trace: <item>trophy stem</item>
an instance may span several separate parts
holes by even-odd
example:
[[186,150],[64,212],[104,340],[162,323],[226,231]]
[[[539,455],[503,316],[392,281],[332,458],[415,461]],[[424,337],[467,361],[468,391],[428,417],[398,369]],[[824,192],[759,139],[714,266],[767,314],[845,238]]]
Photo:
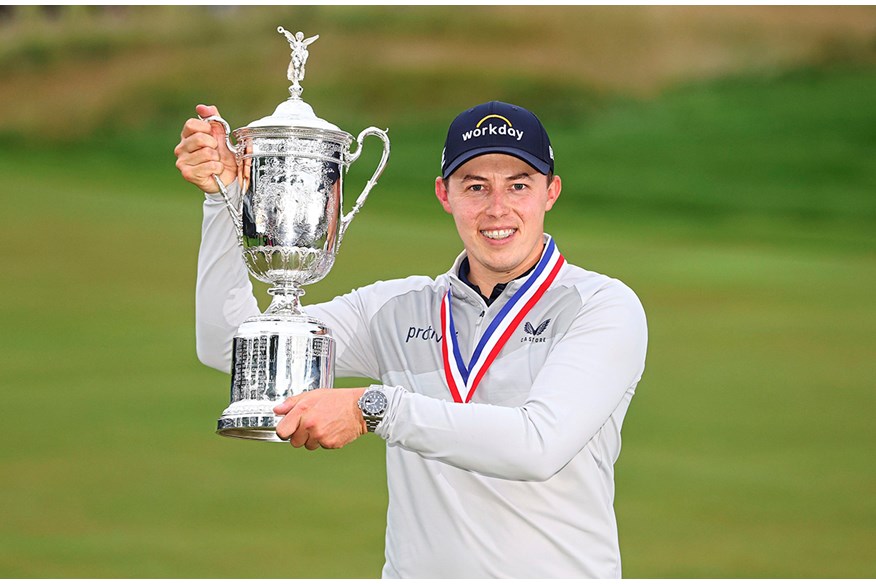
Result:
[[292,284],[279,284],[275,287],[268,289],[268,293],[273,296],[271,303],[264,314],[269,315],[299,315],[303,314],[301,309],[300,296],[306,294],[304,290]]

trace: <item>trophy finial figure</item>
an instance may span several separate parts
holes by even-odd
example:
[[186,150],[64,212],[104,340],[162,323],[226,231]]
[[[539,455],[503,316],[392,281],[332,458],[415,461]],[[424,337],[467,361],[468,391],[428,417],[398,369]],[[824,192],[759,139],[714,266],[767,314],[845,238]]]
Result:
[[291,59],[287,74],[288,79],[293,82],[289,88],[290,94],[294,99],[299,99],[303,90],[300,81],[304,79],[305,73],[305,66],[309,53],[306,47],[315,41],[320,37],[318,35],[305,39],[303,32],[298,32],[293,34],[280,26],[276,30],[286,36],[291,48]]

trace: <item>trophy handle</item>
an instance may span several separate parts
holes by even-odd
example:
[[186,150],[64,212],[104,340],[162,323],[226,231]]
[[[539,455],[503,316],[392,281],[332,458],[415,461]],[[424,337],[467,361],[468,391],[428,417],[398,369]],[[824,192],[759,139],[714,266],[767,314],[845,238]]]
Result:
[[357,145],[355,152],[351,152],[348,159],[348,165],[352,165],[361,155],[364,138],[370,135],[376,136],[382,140],[383,144],[383,151],[381,159],[375,171],[372,176],[366,184],[364,189],[359,196],[350,212],[342,217],[340,224],[338,245],[339,245],[347,228],[355,215],[357,214],[365,202],[371,190],[377,183],[378,178],[380,177],[387,163],[390,151],[390,144],[387,131],[381,130],[375,127],[368,127],[360,132],[356,139]]
[[[232,203],[228,194],[226,185],[223,183],[218,175],[212,174],[217,185],[232,219],[232,222],[239,238],[242,242],[243,236],[242,222],[240,214]],[[219,115],[214,115],[206,118],[198,117],[206,122],[218,122],[224,127],[226,134],[225,138],[228,149],[237,156],[238,151],[238,147],[231,143],[230,139],[231,131],[230,125]]]

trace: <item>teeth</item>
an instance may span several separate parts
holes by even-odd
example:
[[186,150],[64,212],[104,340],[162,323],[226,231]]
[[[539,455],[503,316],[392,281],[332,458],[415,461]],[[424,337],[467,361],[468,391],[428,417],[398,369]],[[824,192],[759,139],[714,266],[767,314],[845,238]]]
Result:
[[492,239],[503,239],[508,237],[512,235],[517,229],[504,229],[502,230],[482,230],[481,233],[486,237]]

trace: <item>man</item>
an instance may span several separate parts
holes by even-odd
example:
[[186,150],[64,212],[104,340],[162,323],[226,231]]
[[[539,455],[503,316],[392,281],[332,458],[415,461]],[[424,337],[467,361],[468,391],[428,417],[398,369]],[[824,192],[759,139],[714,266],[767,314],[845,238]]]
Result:
[[[388,507],[384,577],[460,578],[621,577],[621,566],[613,501],[613,466],[619,454],[621,424],[644,368],[647,339],[644,311],[634,293],[621,282],[568,264],[542,224],[562,191],[547,133],[536,116],[521,107],[492,101],[462,112],[450,125],[435,193],[444,210],[452,215],[465,249],[448,272],[435,278],[419,276],[367,286],[306,310],[331,328],[337,341],[337,374],[382,380],[372,388],[320,389],[291,398],[274,410],[283,417],[276,433],[297,448],[342,447],[370,429],[387,442]],[[196,119],[187,121],[176,153],[183,176],[207,192],[197,286],[197,354],[205,364],[229,371],[231,340],[239,324],[258,310],[228,215],[214,190],[212,173],[232,183],[235,167],[220,130]],[[198,106],[201,117],[216,113],[213,108]]]

